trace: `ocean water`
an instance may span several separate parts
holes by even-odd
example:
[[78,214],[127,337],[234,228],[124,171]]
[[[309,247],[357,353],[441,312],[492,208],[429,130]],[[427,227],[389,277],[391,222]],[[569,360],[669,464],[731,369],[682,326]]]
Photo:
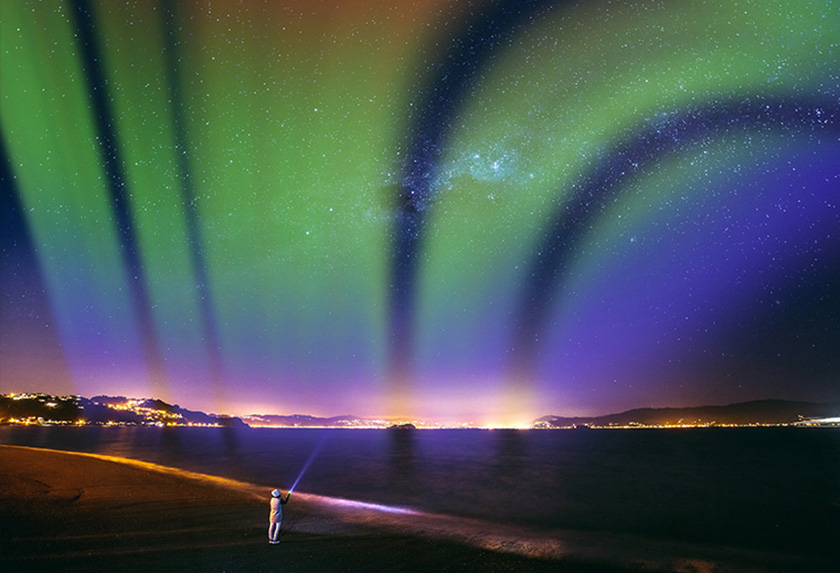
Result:
[[765,428],[654,430],[498,431],[472,430],[410,431],[370,430],[50,427],[6,427],[0,427],[0,443],[121,456],[283,489],[289,488],[313,453],[318,452],[296,486],[298,491],[548,530],[558,529],[639,534],[659,538],[840,556],[840,430],[828,428]]

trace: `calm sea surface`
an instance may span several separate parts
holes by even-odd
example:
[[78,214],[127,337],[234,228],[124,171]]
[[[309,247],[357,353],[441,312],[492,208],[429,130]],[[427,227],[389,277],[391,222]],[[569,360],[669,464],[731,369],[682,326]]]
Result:
[[840,429],[770,428],[662,430],[497,431],[466,430],[425,431],[263,429],[6,427],[0,427],[0,443],[122,456],[283,489],[290,487],[313,452],[319,450],[297,487],[299,491],[548,529],[559,528],[637,533],[692,541],[836,553],[840,532]]

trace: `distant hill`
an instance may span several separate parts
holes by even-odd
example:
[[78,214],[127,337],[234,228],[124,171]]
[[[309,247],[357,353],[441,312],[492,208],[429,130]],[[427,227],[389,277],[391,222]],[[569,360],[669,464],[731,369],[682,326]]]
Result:
[[[185,423],[200,424],[219,424],[227,426],[244,426],[245,424],[240,418],[222,415],[209,414],[199,411],[195,411],[183,408],[176,404],[169,404],[161,400],[155,399],[143,399],[136,402],[135,409],[139,411],[146,409],[153,412],[155,411],[166,412],[170,414],[176,419],[182,419]],[[96,404],[113,404],[112,399],[119,405],[119,400],[127,401],[125,397],[95,396],[89,400]]]
[[0,422],[27,420],[36,423],[65,423],[151,425],[171,423],[185,425],[204,425],[245,426],[244,422],[239,418],[209,414],[190,410],[158,400],[146,399],[132,399],[121,396],[96,396],[92,398],[77,396],[55,396],[47,394],[21,394],[17,395],[0,395]]
[[821,418],[840,415],[840,404],[803,402],[779,400],[760,400],[721,406],[707,406],[676,408],[641,408],[614,414],[590,417],[578,417],[544,416],[535,421],[536,425],[545,427],[604,426],[617,426],[640,425],[650,426],[687,424],[691,425],[728,424],[744,425],[755,424],[781,424],[794,423],[807,418]]
[[372,423],[368,420],[352,415],[346,415],[331,417],[319,417],[308,415],[277,415],[255,414],[241,417],[248,425],[255,426],[286,427],[354,427],[364,425],[368,425]]

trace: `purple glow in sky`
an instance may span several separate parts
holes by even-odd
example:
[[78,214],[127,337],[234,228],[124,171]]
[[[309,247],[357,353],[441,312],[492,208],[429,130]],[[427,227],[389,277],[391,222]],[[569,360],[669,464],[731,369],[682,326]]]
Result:
[[522,423],[544,414],[597,414],[644,406],[680,406],[774,398],[820,401],[840,400],[840,23],[833,2],[585,2],[534,0],[383,2],[206,2],[75,0],[3,3],[0,9],[0,188],[3,206],[0,233],[0,390],[150,396],[214,412],[418,417],[445,422]]

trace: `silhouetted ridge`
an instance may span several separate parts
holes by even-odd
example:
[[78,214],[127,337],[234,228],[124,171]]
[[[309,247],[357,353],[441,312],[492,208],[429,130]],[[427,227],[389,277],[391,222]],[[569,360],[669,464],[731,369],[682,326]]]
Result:
[[651,425],[712,425],[785,424],[794,423],[810,418],[820,418],[840,415],[840,404],[777,400],[758,400],[721,406],[712,405],[678,408],[640,408],[618,413],[600,416],[584,417],[545,416],[536,420],[536,424],[551,427],[569,427],[583,425],[604,426]]

